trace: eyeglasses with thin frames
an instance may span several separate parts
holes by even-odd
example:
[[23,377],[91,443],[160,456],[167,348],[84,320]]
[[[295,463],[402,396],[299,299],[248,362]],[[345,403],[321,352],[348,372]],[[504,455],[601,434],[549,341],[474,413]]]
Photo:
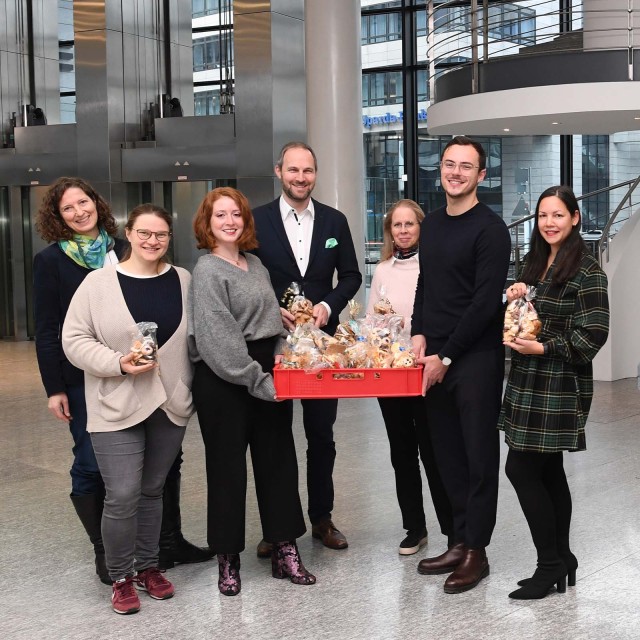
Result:
[[150,239],[153,234],[158,242],[163,242],[167,241],[172,234],[171,232],[153,232],[148,230],[142,229],[134,229],[138,236],[142,240],[146,240]]
[[410,231],[418,223],[412,222],[406,222],[404,223],[398,222],[392,224],[392,228],[396,230],[400,230],[405,229]]
[[479,165],[474,165],[470,163],[465,162],[457,163],[450,160],[446,160],[441,162],[441,167],[447,170],[452,171],[456,170],[457,167],[461,173],[471,173],[475,169],[479,169]]

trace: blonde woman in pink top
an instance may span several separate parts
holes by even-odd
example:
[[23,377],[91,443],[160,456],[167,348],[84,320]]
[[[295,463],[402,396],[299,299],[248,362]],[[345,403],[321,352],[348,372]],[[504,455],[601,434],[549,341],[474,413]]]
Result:
[[[408,532],[398,548],[401,555],[413,555],[427,543],[428,537],[423,503],[420,459],[424,466],[431,496],[441,532],[449,538],[452,532],[452,516],[450,504],[436,466],[426,415],[423,397],[378,398],[389,440],[391,460],[395,472],[396,490],[404,527]],[[383,244],[380,263],[376,266],[371,285],[367,313],[373,313],[373,306],[382,296],[389,299],[396,313],[404,317],[405,329],[409,331],[419,269],[418,256],[418,243],[421,223],[426,215],[414,200],[404,199],[393,204],[385,216],[383,227]]]

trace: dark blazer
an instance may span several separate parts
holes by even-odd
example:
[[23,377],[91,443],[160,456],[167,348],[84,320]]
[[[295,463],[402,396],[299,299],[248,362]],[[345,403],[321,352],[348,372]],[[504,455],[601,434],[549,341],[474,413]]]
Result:
[[[78,287],[91,270],[78,265],[62,251],[57,243],[53,243],[38,253],[34,258],[33,273],[34,280],[33,289],[36,347],[38,365],[47,396],[66,391],[67,386],[84,384],[83,372],[72,365],[67,359],[63,351],[60,334],[70,302]],[[128,243],[116,237],[114,249],[117,256],[121,258]]]
[[[253,209],[259,248],[254,251],[269,272],[273,288],[279,301],[288,286],[293,282],[298,282],[302,287],[305,296],[315,304],[325,301],[331,309],[330,323],[323,329],[332,335],[339,321],[339,314],[358,290],[362,282],[352,238],[346,217],[340,212],[313,199],[315,215],[308,267],[303,278],[300,272],[283,225],[278,198],[270,203]],[[337,285],[333,286],[333,274],[337,273]]]

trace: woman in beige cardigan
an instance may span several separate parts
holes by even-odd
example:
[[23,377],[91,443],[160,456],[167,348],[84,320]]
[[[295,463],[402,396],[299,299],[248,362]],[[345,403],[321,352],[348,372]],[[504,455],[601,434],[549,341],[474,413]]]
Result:
[[[65,320],[62,337],[65,354],[74,365],[84,370],[88,418],[87,425],[106,490],[102,526],[107,565],[113,584],[112,607],[118,614],[137,613],[140,604],[135,587],[145,590],[156,600],[173,597],[174,587],[158,570],[158,544],[162,514],[162,491],[166,476],[180,448],[186,425],[193,411],[190,389],[192,374],[187,345],[186,302],[190,276],[187,271],[167,264],[164,259],[170,241],[172,222],[170,214],[155,205],[145,204],[137,207],[130,213],[125,233],[131,245],[130,254],[119,265],[102,269],[89,275],[74,295]],[[140,365],[132,351],[132,331],[139,322],[157,323],[157,360]]]

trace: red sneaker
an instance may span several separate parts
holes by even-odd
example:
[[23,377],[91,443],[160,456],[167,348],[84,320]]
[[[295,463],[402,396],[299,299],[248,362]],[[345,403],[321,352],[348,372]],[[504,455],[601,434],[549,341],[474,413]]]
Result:
[[147,591],[152,598],[159,600],[167,599],[173,597],[175,591],[172,583],[167,580],[157,567],[152,567],[139,572],[135,575],[136,588]]
[[115,612],[121,614],[132,614],[140,611],[140,603],[135,587],[134,589],[133,578],[129,576],[120,580],[113,582],[112,603],[112,607]]

